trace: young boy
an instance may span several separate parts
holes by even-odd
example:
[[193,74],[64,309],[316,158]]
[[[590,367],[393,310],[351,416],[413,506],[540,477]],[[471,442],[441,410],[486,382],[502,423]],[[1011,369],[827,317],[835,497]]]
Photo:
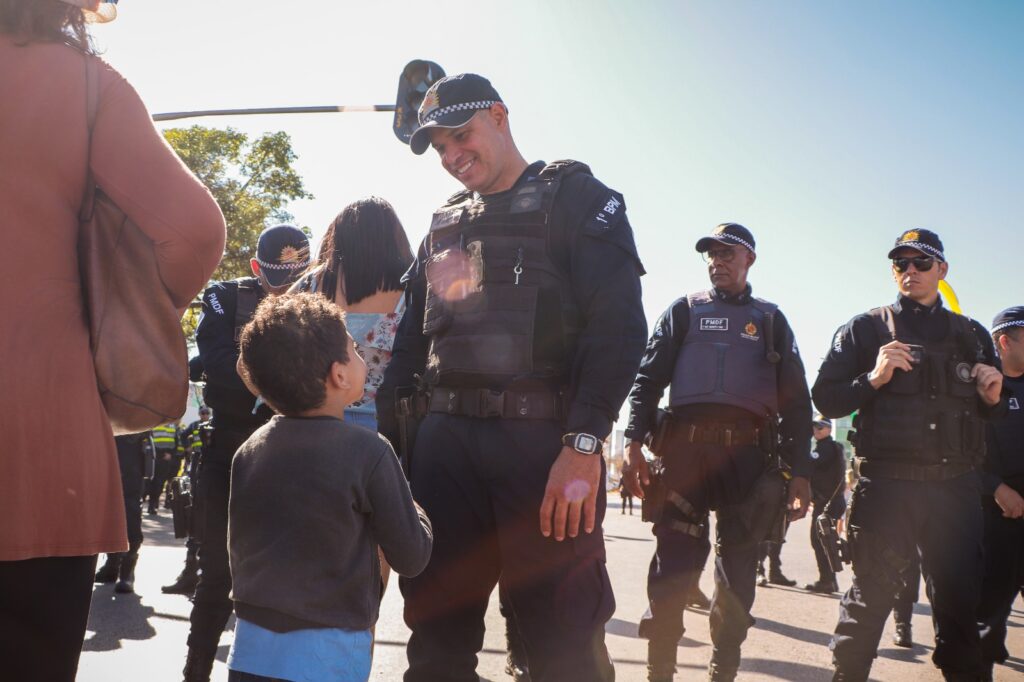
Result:
[[343,313],[328,300],[308,293],[265,298],[241,335],[241,362],[247,381],[278,414],[256,432],[238,449],[232,464],[228,541],[237,626],[229,660],[229,681],[264,680],[368,680],[371,664],[372,628],[378,616],[380,589],[379,547],[394,570],[405,577],[419,574],[427,564],[433,542],[428,519],[414,502],[392,446],[375,433],[343,422],[344,408],[361,397],[367,369],[345,327]]

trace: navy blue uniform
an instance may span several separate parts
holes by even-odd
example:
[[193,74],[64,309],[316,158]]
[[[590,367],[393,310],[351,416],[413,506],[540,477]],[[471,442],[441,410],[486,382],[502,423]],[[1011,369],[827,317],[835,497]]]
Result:
[[[856,446],[862,472],[852,499],[849,526],[854,572],[853,585],[842,598],[839,621],[831,644],[835,665],[851,679],[865,679],[876,654],[881,632],[898,593],[912,577],[914,559],[919,557],[932,605],[937,641],[932,659],[947,677],[971,679],[982,672],[981,651],[975,621],[981,578],[982,519],[977,478],[970,468],[968,437],[949,428],[941,419],[931,425],[920,423],[921,431],[890,429],[879,439],[881,429],[858,427]],[[890,388],[873,389],[868,380],[881,346],[891,341],[880,333],[877,315],[862,314],[838,330],[812,391],[816,406],[828,417],[842,417],[860,409],[858,420],[867,412],[880,421],[888,416],[872,409],[879,400],[902,401],[942,397],[935,384],[942,372],[930,370],[922,389],[908,389],[911,373],[896,370]],[[970,337],[957,342],[971,345],[972,358],[993,366],[997,365],[991,337],[977,321],[960,318],[944,309],[940,300],[930,308],[902,296],[891,308],[900,340],[933,345],[948,344],[962,327]],[[999,415],[1006,406],[1005,399],[994,407],[985,406],[972,392],[973,385],[950,389],[951,379],[944,390],[961,390],[960,409],[987,419]],[[891,442],[910,448],[937,434],[942,437],[909,460],[888,454]],[[877,476],[870,468],[879,463]],[[950,417],[959,421],[961,412]],[[955,457],[958,448],[965,456]]]
[[236,333],[245,321],[237,316],[240,286],[246,288],[249,299],[241,317],[251,316],[256,302],[266,296],[255,277],[212,284],[202,296],[202,314],[196,335],[199,356],[206,378],[204,402],[213,409],[213,437],[209,447],[204,448],[196,497],[202,511],[198,525],[200,580],[195,591],[188,646],[212,662],[222,632],[233,609],[230,597],[231,581],[227,550],[227,523],[231,460],[236,450],[257,428],[268,420],[272,413],[265,405],[254,411],[256,399],[248,390],[237,373],[236,365],[240,352]]
[[1007,415],[991,425],[985,463],[981,474],[985,531],[984,536],[985,571],[978,616],[983,654],[986,663],[1002,663],[1009,657],[1005,645],[1007,622],[1013,603],[1024,582],[1024,520],[1005,518],[992,496],[999,484],[1006,484],[1024,496],[1024,376],[1012,377],[1004,375],[1004,384],[1009,390],[1009,409]]
[[[710,510],[717,510],[715,575],[716,587],[710,618],[714,665],[733,672],[739,664],[740,647],[753,620],[749,614],[754,601],[759,542],[765,539],[769,527],[756,528],[742,502],[755,499],[766,480],[770,461],[763,446],[691,442],[682,451],[663,456],[665,484],[677,499],[666,502],[661,518],[653,527],[658,546],[648,573],[649,611],[641,623],[641,635],[649,640],[649,661],[653,674],[669,674],[675,667],[677,642],[684,632],[682,617],[686,596],[699,576],[708,555],[707,518]],[[791,328],[782,312],[775,311],[772,343],[782,359],[774,366],[777,405],[778,453],[796,476],[807,476],[809,471],[808,442],[811,436],[811,403],[803,366]],[[649,341],[629,399],[631,411],[626,438],[641,442],[654,430],[658,405],[664,392],[677,374],[677,358],[690,330],[690,301],[685,297],[678,300],[660,317]],[[674,421],[711,426],[718,424],[764,429],[771,419],[735,405],[707,402],[671,408]],[[746,306],[752,301],[750,286],[736,297],[717,291],[713,295],[725,306]],[[754,339],[766,331],[752,330],[745,338]],[[766,369],[772,367],[763,356],[759,360]]]
[[[567,375],[558,377],[517,376],[507,384],[486,386],[493,391],[535,390],[541,386],[563,392],[567,406],[564,419],[477,417],[434,412],[426,417],[419,430],[410,469],[412,492],[432,520],[435,536],[431,562],[422,576],[402,582],[406,621],[412,630],[406,682],[477,680],[475,669],[484,634],[483,618],[489,597],[499,577],[521,632],[534,682],[612,680],[614,675],[603,640],[604,625],[614,611],[614,600],[606,569],[601,523],[605,509],[605,490],[599,489],[596,530],[559,542],[541,535],[538,523],[549,470],[562,449],[561,435],[577,431],[606,438],[632,381],[647,336],[639,280],[642,270],[621,196],[584,172],[565,176],[550,208],[548,249],[582,322],[567,352]],[[406,278],[408,308],[397,333],[392,358],[377,396],[379,428],[392,442],[398,442],[394,403],[395,388],[413,384],[413,374],[424,374],[432,338],[424,334],[428,247],[426,240]],[[486,196],[487,202],[499,202],[535,180],[545,164],[538,162],[529,166],[510,191]]]

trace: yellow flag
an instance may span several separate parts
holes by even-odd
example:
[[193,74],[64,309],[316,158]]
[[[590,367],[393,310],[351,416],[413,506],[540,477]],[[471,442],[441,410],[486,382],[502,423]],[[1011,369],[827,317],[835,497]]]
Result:
[[957,295],[951,286],[944,280],[939,280],[939,290],[948,308],[958,314],[963,314]]

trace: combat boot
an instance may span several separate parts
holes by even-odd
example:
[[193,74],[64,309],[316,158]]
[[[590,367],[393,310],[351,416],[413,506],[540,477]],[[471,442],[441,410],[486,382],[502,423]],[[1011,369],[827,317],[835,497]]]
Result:
[[505,671],[515,682],[533,682],[530,674],[524,645],[521,636],[518,631],[513,629],[515,627],[510,619],[506,618],[506,633],[507,655]]
[[174,583],[161,587],[161,591],[166,594],[182,594],[190,597],[194,594],[199,578],[199,566],[196,552],[190,549],[186,556],[185,565],[181,572],[177,577]]
[[122,559],[123,553],[107,553],[104,565],[96,572],[94,580],[97,583],[113,583],[118,577],[119,567]]
[[198,650],[190,647],[188,651],[185,667],[183,671],[183,682],[210,682],[210,678],[212,671],[214,655],[205,655]]
[[758,563],[756,568],[757,584],[758,586],[765,587],[769,584],[768,579],[766,575],[764,566],[763,561]]
[[781,568],[771,568],[768,577],[768,583],[781,586],[792,587],[796,585],[796,581],[788,578],[781,572]]
[[134,570],[138,560],[138,551],[125,553],[122,557],[118,572],[118,580],[114,588],[114,592],[125,594],[134,593]]
[[909,648],[913,647],[912,628],[911,624],[909,623],[897,623],[895,627],[895,633],[893,639],[893,645],[904,648]]
[[870,668],[870,666],[866,668],[860,668],[838,665],[837,664],[834,674],[832,678],[832,682],[867,682]]
[[813,583],[805,585],[804,589],[811,592],[822,594],[833,594],[839,591],[838,586],[835,580],[819,579]]
[[737,675],[738,668],[730,666],[723,665],[712,660],[709,664],[708,669],[708,682],[733,682]]
[[676,649],[678,645],[677,641],[663,640],[654,641],[648,640],[648,658],[647,675],[648,682],[673,682],[676,668]]

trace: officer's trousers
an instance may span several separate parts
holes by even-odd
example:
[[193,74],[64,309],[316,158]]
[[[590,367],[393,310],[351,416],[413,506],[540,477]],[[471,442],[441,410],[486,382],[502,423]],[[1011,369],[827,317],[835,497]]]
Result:
[[598,492],[597,524],[593,533],[558,542],[539,533],[539,513],[550,469],[561,449],[562,428],[556,421],[485,419],[433,414],[422,422],[411,463],[412,493],[431,519],[435,541],[429,565],[419,577],[399,581],[405,598],[405,619],[412,631],[407,651],[409,664],[405,682],[477,682],[476,657],[483,644],[485,611],[499,577],[521,633],[533,682],[607,682],[615,678],[604,640],[604,626],[614,611],[614,600],[606,568],[601,524],[606,509],[603,470]]
[[157,509],[160,503],[160,498],[164,490],[167,481],[174,476],[180,462],[172,456],[169,460],[163,458],[167,452],[161,452],[157,451],[153,477],[149,483],[148,490],[148,506],[151,511]]
[[1005,662],[1009,655],[1005,645],[1007,633],[1007,622],[1014,601],[1024,582],[1024,520],[1004,518],[1000,509],[990,496],[983,499],[984,517],[984,577],[978,614],[978,618],[983,656],[986,664]]
[[144,485],[143,481],[144,455],[142,451],[140,442],[134,439],[115,438],[115,442],[119,465],[125,509],[129,547],[129,551],[137,551],[143,542],[141,499]]
[[[817,530],[816,522],[813,518],[810,524],[810,539],[818,570],[819,580],[825,582],[829,581],[836,582],[836,576],[828,562],[826,550],[822,544],[819,536]],[[828,498],[813,496],[813,503],[814,515],[817,516],[825,510],[829,500]]]
[[[717,509],[715,576],[716,587],[711,606],[710,623],[714,662],[727,669],[739,666],[741,645],[754,621],[749,614],[754,601],[759,545],[770,529],[772,516],[781,513],[784,504],[781,477],[776,479],[778,495],[769,501],[757,492],[768,479],[765,453],[753,446],[690,445],[684,450],[664,457],[665,482],[670,491],[660,520],[653,526],[658,546],[649,568],[648,581],[649,610],[640,623],[640,636],[649,640],[648,659],[652,668],[669,670],[674,667],[678,642],[684,631],[683,616],[687,595],[699,577],[707,556],[707,532],[709,509]],[[754,518],[768,523],[753,523]]]
[[216,424],[211,445],[203,450],[198,494],[202,499],[201,525],[199,554],[200,578],[194,595],[188,646],[199,654],[213,660],[221,635],[233,610],[233,604],[229,597],[232,584],[228,560],[227,535],[231,460],[236,450],[251,434],[254,429],[237,429]]
[[947,675],[978,675],[983,671],[981,649],[976,620],[982,574],[982,517],[977,479],[974,472],[948,480],[926,482],[862,477],[857,484],[851,505],[850,536],[854,575],[852,585],[841,600],[839,619],[831,645],[835,664],[847,672],[850,679],[865,678],[876,653],[884,624],[894,605],[897,593],[911,575],[914,557],[918,555],[932,609],[936,643],[932,661]]

